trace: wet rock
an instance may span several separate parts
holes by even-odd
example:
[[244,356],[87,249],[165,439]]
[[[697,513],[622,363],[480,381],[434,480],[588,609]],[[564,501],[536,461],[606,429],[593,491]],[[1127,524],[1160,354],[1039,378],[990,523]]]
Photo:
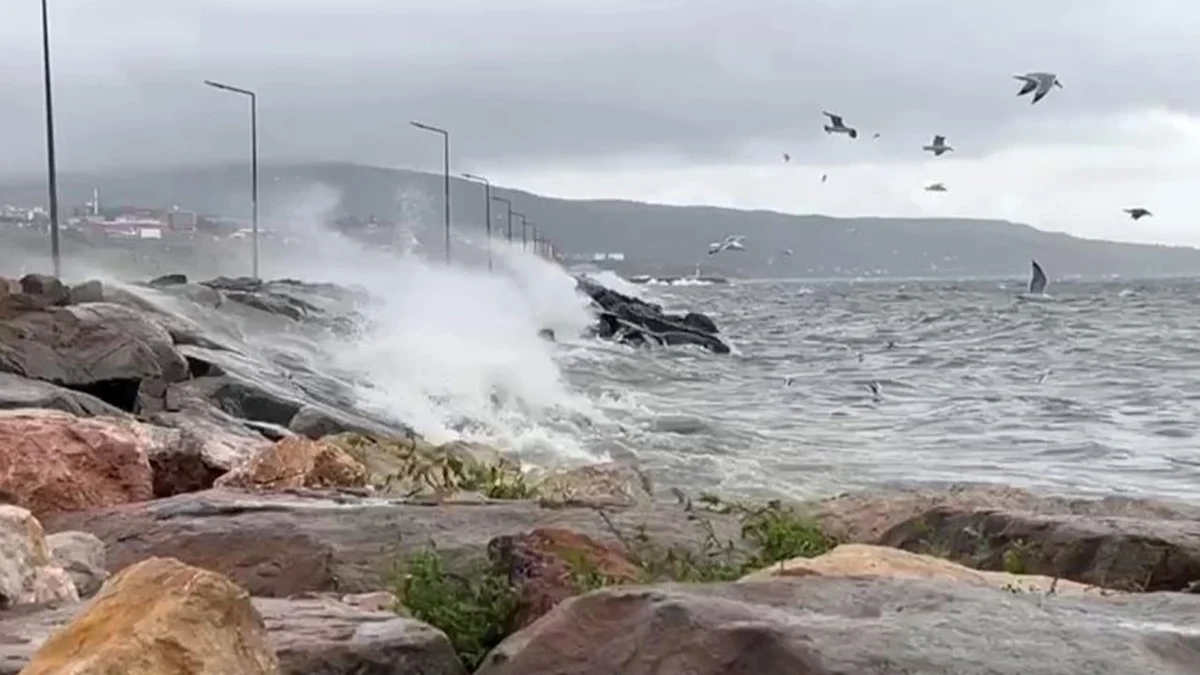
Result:
[[124,306],[110,303],[88,303],[17,315],[0,324],[0,370],[57,384],[92,394],[121,409],[132,412],[138,407],[143,382],[164,384],[189,378],[187,363],[174,349],[169,333],[136,311]]
[[148,455],[154,474],[154,497],[164,497],[211,488],[217,479],[271,446],[271,441],[262,434],[248,428],[244,420],[239,420],[211,406],[204,405],[190,407],[178,412],[160,413],[150,416],[149,422],[178,430],[180,434],[178,443],[160,445]]
[[[279,662],[279,674],[287,675],[466,675],[445,634],[421,622],[327,597],[282,599],[252,598],[251,602],[263,620],[269,641]],[[83,608],[76,605],[59,609],[0,615],[0,675],[17,675],[50,634],[67,624]]]
[[217,487],[233,487],[275,490],[293,488],[335,488],[364,487],[367,483],[367,473],[363,465],[337,446],[300,437],[291,437],[282,440],[267,448],[216,481]]
[[109,416],[124,417],[127,413],[93,396],[38,380],[34,380],[9,373],[0,373],[0,410],[37,408],[63,411],[79,416]]
[[113,418],[81,418],[64,412],[48,410],[0,410],[0,489],[8,493],[18,505],[28,508],[39,517],[52,513],[115,505],[152,498],[152,475],[147,453],[160,439],[139,423]]
[[1048,598],[941,580],[814,577],[800,581],[776,580],[763,582],[608,588],[567,600],[533,625],[507,639],[489,655],[475,675],[723,675],[734,673],[761,675],[898,675],[905,673],[960,675],[985,672],[991,675],[1064,675],[1068,673],[1135,673],[1178,674],[1193,672],[1200,656],[1193,620],[1200,603],[1194,595]]
[[63,569],[70,577],[80,597],[89,597],[98,591],[103,583],[109,576],[106,567],[106,557],[104,543],[90,533],[66,531],[52,534],[46,538],[53,564]]
[[0,505],[0,610],[28,604],[59,604],[79,600],[76,589],[66,571],[54,564],[41,524],[28,510],[12,505]]
[[153,558],[128,568],[107,581],[98,596],[67,624],[41,644],[22,673],[29,675],[72,673],[79,675],[118,673],[132,675],[226,673],[276,675],[280,666],[268,639],[264,623],[245,591],[220,575],[167,558]]
[[718,354],[730,353],[730,347],[716,336],[716,328],[710,319],[701,315],[694,315],[689,324],[688,318],[664,314],[661,306],[613,291],[585,277],[576,277],[578,288],[589,296],[599,309],[596,333],[601,338],[610,339],[635,346],[658,345],[696,345]]
[[759,581],[775,578],[798,578],[812,576],[828,576],[909,579],[937,579],[1020,592],[1068,594],[1100,594],[1103,589],[1070,581],[1037,575],[975,570],[947,560],[888,547],[859,544],[843,544],[822,555],[811,558],[795,558],[747,575],[740,581]]
[[163,287],[188,284],[188,277],[184,274],[176,273],[159,276],[149,281],[148,284],[153,287]]
[[71,287],[68,295],[70,304],[92,303],[105,302],[104,285],[98,280],[91,280]]
[[705,314],[694,312],[689,312],[682,318],[682,322],[686,325],[696,330],[710,334],[717,334],[719,330],[713,320]]
[[[585,534],[607,545],[622,544],[597,509],[586,507],[543,508],[533,501],[485,501],[481,503],[403,502],[341,494],[303,492],[256,494],[217,489],[84,513],[62,514],[45,521],[50,531],[75,530],[95,533],[106,545],[110,573],[152,555],[169,556],[227,575],[257,596],[283,597],[307,591],[371,592],[388,586],[396,564],[433,543],[450,569],[463,569],[485,558],[488,543],[497,536],[520,534],[541,527],[557,527]],[[628,539],[644,527],[646,536],[658,545],[695,551],[703,549],[708,533],[701,524],[688,520],[679,508],[671,504],[655,503],[604,510],[617,532]],[[741,528],[734,518],[713,513],[708,519],[719,541],[736,538]]]
[[19,280],[21,292],[28,297],[39,299],[39,306],[45,307],[67,305],[70,300],[69,292],[66,286],[56,277],[38,274],[27,274]]
[[529,625],[564,600],[604,584],[617,583],[635,583],[641,579],[641,571],[620,548],[598,542],[587,536],[562,528],[540,528],[527,533],[497,537],[488,544],[489,557],[519,590],[518,608],[511,629],[516,630]]

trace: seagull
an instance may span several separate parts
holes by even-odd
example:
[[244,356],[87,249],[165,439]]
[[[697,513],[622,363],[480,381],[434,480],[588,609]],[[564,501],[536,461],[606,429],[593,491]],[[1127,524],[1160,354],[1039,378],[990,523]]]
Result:
[[945,152],[955,150],[952,146],[945,144],[945,137],[941,135],[935,135],[931,143],[921,148],[925,151],[930,151],[936,156],[940,156]]
[[708,255],[714,255],[720,253],[726,250],[745,250],[744,243],[744,236],[738,235],[730,235],[720,242],[713,242],[709,244]]
[[829,112],[823,112],[823,114],[830,118],[830,125],[825,125],[824,130],[828,133],[846,133],[851,139],[856,139],[858,134],[857,130],[853,128],[845,126],[842,117]]
[[1129,214],[1132,219],[1136,221],[1143,217],[1154,215],[1145,208],[1137,207],[1135,208],[1124,209],[1125,212]]
[[1047,95],[1053,86],[1064,87],[1055,74],[1042,72],[1033,72],[1023,75],[1014,75],[1013,77],[1024,82],[1024,84],[1016,96],[1022,96],[1035,91],[1031,104],[1035,104]]
[[793,255],[793,250],[790,248],[786,248],[788,249],[785,249],[780,253],[784,256],[789,256]]
[[881,135],[879,132],[875,132],[873,136],[874,139],[877,139],[881,137]]
[[823,174],[821,178],[821,182],[823,183],[827,181],[827,174]]
[[924,190],[934,192],[946,192],[947,189],[942,182],[936,182],[924,187]]
[[785,152],[782,154],[784,162],[790,162],[791,157],[789,153]]

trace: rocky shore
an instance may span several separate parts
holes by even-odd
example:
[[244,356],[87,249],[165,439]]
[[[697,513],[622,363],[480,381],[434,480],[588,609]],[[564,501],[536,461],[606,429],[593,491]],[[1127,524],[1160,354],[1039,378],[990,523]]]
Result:
[[334,307],[348,290],[285,281],[157,279],[137,292],[92,282],[69,288],[46,276],[0,282],[0,674],[551,675],[796,674],[1179,674],[1200,672],[1200,505],[1149,499],[1069,499],[1000,486],[956,485],[842,495],[809,503],[746,504],[708,495],[664,494],[632,463],[554,469],[522,467],[496,449],[466,442],[433,445],[402,424],[357,408],[345,388],[298,363],[251,358],[236,341],[166,311],[174,294],[236,311],[250,311],[335,332],[354,329]]

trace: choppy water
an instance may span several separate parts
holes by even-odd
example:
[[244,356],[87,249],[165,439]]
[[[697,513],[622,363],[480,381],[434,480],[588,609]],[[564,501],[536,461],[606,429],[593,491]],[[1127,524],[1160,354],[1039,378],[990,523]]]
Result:
[[[663,483],[738,491],[773,491],[804,497],[897,482],[972,480],[1006,483],[1066,493],[1141,494],[1195,498],[1200,492],[1200,307],[1200,281],[1165,281],[1050,284],[1051,303],[1018,302],[1014,297],[1024,282],[1007,285],[993,281],[874,283],[740,283],[728,286],[647,287],[642,293],[671,307],[707,310],[736,347],[737,354],[724,358],[689,350],[645,351],[614,347],[567,351],[561,358],[570,381],[593,395],[618,399],[606,411],[625,426],[625,432],[592,442],[621,442],[648,461]],[[874,398],[870,382],[878,382],[882,396]]]

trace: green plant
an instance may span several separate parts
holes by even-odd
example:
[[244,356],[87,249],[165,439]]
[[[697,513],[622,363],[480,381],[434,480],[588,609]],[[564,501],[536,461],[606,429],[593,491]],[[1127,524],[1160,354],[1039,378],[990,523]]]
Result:
[[413,555],[402,569],[396,584],[396,594],[399,601],[414,617],[444,631],[468,671],[474,670],[490,650],[500,643],[510,632],[512,620],[517,610],[518,592],[505,575],[482,563],[465,575],[453,574],[444,569],[441,556],[434,548],[428,548]]
[[1028,574],[1030,572],[1027,558],[1032,546],[1023,540],[1018,540],[1011,543],[1002,553],[1002,562],[1004,571],[1011,574],[1018,575]]

